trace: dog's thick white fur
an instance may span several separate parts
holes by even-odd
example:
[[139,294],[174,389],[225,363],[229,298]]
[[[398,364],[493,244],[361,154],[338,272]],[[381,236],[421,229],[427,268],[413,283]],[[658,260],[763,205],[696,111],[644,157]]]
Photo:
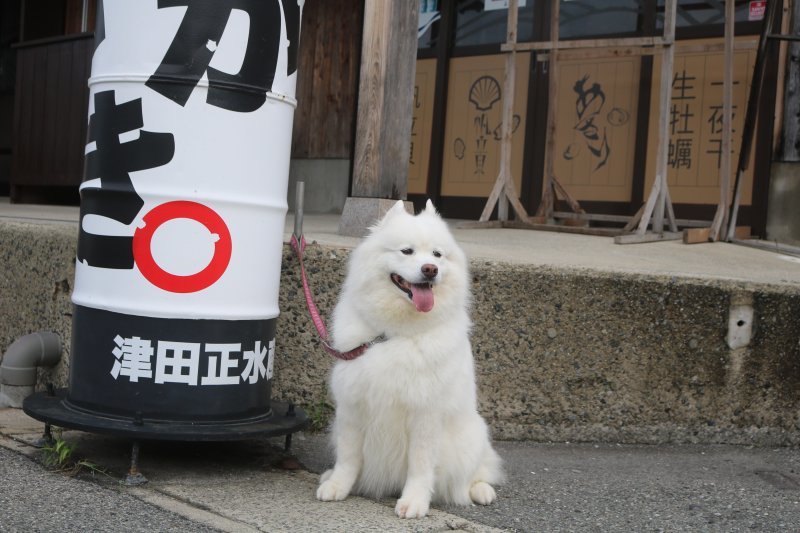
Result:
[[342,352],[384,336],[357,359],[335,363],[330,382],[336,412],[331,432],[336,453],[335,467],[322,475],[316,496],[321,500],[342,500],[352,492],[376,498],[400,494],[395,510],[401,518],[424,517],[428,512],[431,500],[462,505],[491,503],[497,498],[492,484],[502,481],[501,461],[490,443],[487,426],[477,411],[476,389],[469,333],[469,278],[467,258],[430,202],[418,216],[409,215],[399,201],[352,253],[345,282],[332,319],[332,345]]

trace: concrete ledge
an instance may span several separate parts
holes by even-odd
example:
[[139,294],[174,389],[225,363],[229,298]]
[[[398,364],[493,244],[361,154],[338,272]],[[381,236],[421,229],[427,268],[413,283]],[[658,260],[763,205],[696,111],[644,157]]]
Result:
[[[502,261],[472,260],[475,329],[473,343],[479,380],[480,404],[496,438],[550,441],[597,441],[643,443],[683,442],[773,445],[800,445],[800,288],[796,285],[672,277],[517,264]],[[0,350],[4,351],[15,338],[44,328],[61,334],[66,348],[65,358],[54,370],[40,375],[40,384],[48,381],[67,386],[71,309],[69,298],[73,281],[77,227],[71,223],[58,226],[0,220]],[[273,397],[315,407],[325,402],[327,373],[333,361],[320,349],[305,308],[296,265],[287,246],[284,252]],[[330,314],[339,290],[349,249],[311,243],[305,256],[316,300],[324,316]],[[727,344],[731,328],[750,327],[749,342],[735,350]],[[737,325],[730,312],[752,306],[752,324]]]

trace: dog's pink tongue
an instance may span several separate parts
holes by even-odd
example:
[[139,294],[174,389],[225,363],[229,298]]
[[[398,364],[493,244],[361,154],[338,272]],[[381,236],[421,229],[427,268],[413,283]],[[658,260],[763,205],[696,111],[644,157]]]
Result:
[[428,287],[413,285],[411,287],[412,297],[412,301],[419,312],[428,312],[434,307],[434,298],[432,289]]

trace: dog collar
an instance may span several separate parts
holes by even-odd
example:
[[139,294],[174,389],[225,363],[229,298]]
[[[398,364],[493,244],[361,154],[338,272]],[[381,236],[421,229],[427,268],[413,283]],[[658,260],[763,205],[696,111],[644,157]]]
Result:
[[322,340],[322,344],[324,348],[329,354],[338,359],[348,361],[358,358],[369,348],[374,345],[386,341],[387,339],[385,335],[381,335],[370,341],[360,345],[353,349],[346,352],[341,352],[335,349],[329,344],[327,340]]

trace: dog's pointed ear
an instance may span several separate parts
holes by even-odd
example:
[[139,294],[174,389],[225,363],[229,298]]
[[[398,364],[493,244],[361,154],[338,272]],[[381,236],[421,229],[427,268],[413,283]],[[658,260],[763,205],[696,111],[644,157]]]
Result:
[[424,211],[425,212],[432,215],[438,215],[438,213],[431,200],[427,199]]
[[385,214],[382,220],[387,220],[402,213],[406,213],[405,205],[403,200],[398,200]]

